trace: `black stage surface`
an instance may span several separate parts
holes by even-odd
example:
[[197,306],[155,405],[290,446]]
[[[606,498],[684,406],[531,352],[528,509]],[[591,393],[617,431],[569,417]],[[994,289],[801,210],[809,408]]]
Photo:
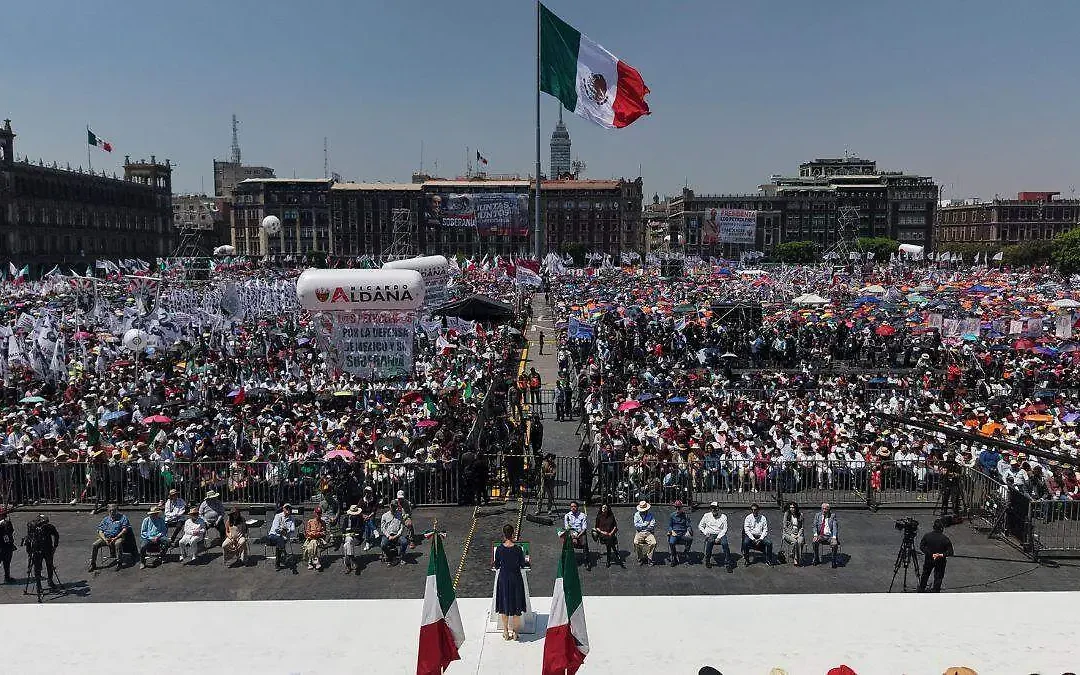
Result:
[[[296,570],[275,571],[272,561],[263,560],[261,543],[251,546],[253,557],[246,568],[224,568],[220,548],[211,548],[200,563],[181,567],[174,553],[162,567],[140,570],[136,564],[118,571],[110,567],[87,573],[89,550],[100,515],[62,512],[49,514],[63,538],[55,560],[67,593],[46,595],[45,602],[161,602],[187,600],[284,600],[354,598],[422,598],[427,565],[427,548],[424,544],[409,553],[407,564],[390,568],[377,560],[377,550],[368,551],[361,575],[344,576],[339,552],[332,552],[325,570],[316,573],[299,564]],[[932,518],[928,511],[838,511],[842,537],[842,565],[834,570],[829,564],[796,568],[789,564],[773,567],[758,563],[745,568],[741,559],[734,573],[700,564],[703,538],[695,537],[696,564],[668,567],[666,538],[657,549],[662,566],[640,567],[628,554],[633,509],[617,508],[626,567],[606,568],[602,559],[592,571],[581,570],[584,592],[590,595],[656,595],[846,593],[885,592],[888,588],[901,539],[893,519],[912,514],[921,522],[919,537],[929,529]],[[1056,568],[1033,563],[1007,544],[988,538],[965,523],[948,528],[957,555],[949,562],[944,591],[1073,591],[1080,583],[1080,562],[1065,560]],[[491,594],[490,545],[506,522],[517,523],[519,508],[515,505],[482,507],[475,535],[456,591],[460,597],[487,597]],[[531,589],[535,596],[550,596],[559,552],[555,528],[525,522],[522,537],[532,543]],[[418,532],[429,528],[432,518],[438,517],[440,529],[447,529],[446,548],[452,575],[456,574],[472,516],[471,507],[419,508],[415,514]],[[20,549],[12,564],[17,583],[0,587],[0,603],[35,602],[36,596],[22,593],[27,559]],[[732,551],[739,549],[738,534],[745,512],[729,512]],[[766,511],[774,546],[779,545],[779,512],[771,508]],[[20,511],[12,515],[19,539],[30,513]],[[661,529],[667,520],[668,508],[654,507]],[[141,510],[125,510],[137,529],[142,517]],[[692,519],[695,524],[703,511],[695,511]]]

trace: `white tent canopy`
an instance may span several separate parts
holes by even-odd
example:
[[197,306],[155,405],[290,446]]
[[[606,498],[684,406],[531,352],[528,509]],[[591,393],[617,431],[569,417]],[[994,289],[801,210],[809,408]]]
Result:
[[821,305],[828,304],[829,300],[818,295],[810,293],[795,297],[792,302],[797,305]]
[[899,244],[898,251],[901,253],[905,253],[911,255],[921,255],[924,251],[924,247],[919,245],[909,244],[905,244],[901,243],[903,244]]

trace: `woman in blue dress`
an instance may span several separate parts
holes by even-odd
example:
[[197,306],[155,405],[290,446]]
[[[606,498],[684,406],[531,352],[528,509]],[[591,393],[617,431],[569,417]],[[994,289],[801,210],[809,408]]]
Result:
[[508,524],[503,527],[504,541],[495,551],[495,567],[499,570],[496,591],[495,604],[505,640],[517,640],[520,617],[526,609],[526,601],[523,577],[520,570],[526,565],[523,549],[514,542],[514,526]]

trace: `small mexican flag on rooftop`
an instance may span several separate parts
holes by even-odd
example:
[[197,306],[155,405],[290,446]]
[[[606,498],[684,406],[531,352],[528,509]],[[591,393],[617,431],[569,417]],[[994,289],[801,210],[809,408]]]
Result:
[[107,152],[111,152],[113,148],[111,143],[104,139],[96,135],[87,127],[88,143],[90,145],[99,147]]
[[464,640],[464,632],[440,534],[436,530],[430,534],[431,544],[418,649],[417,675],[441,675],[451,662],[459,659],[458,649]]
[[540,90],[557,98],[566,109],[607,128],[621,128],[650,113],[644,98],[649,92],[638,71],[620,60],[604,48],[560,19],[541,4],[539,8],[540,16]]

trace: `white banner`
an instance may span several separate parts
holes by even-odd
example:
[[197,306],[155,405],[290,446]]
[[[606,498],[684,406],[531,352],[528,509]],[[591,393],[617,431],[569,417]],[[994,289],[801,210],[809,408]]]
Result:
[[1067,314],[1056,316],[1055,336],[1059,338],[1064,339],[1070,339],[1072,336],[1072,329],[1073,323],[1071,313]]
[[757,212],[752,210],[736,209],[709,209],[703,219],[701,233],[701,244],[706,245],[718,242],[737,244],[754,244],[756,232]]
[[365,311],[323,313],[318,317],[317,324],[326,349],[328,362],[341,371],[367,378],[380,379],[408,376],[412,372],[413,360],[414,314],[410,312],[390,311]]

